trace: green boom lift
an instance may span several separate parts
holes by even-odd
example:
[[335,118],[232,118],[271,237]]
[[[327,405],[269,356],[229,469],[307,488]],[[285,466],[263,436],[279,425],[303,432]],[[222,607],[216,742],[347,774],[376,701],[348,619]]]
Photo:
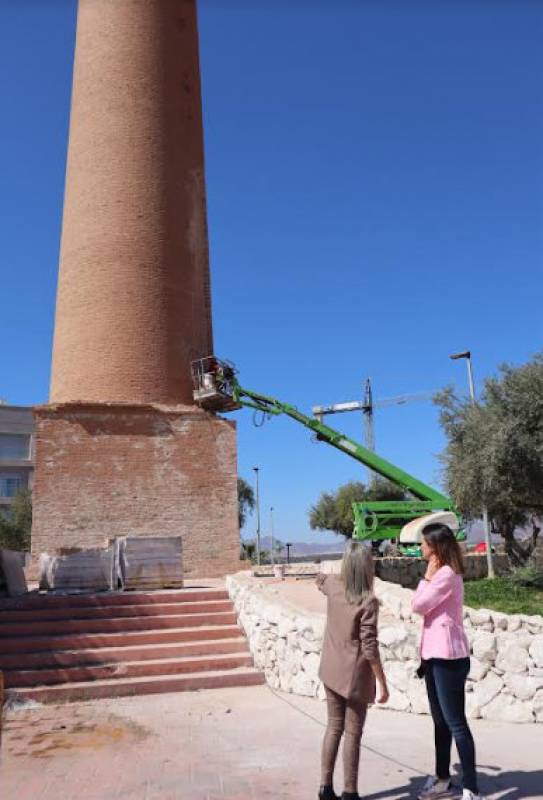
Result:
[[194,400],[207,411],[226,412],[246,407],[271,415],[285,414],[301,424],[314,433],[318,441],[323,441],[348,455],[406,491],[413,499],[398,501],[353,502],[354,526],[353,538],[360,541],[379,542],[383,540],[397,540],[401,549],[407,554],[418,555],[422,527],[430,522],[443,522],[453,529],[459,540],[465,540],[465,534],[452,500],[340,432],[301,412],[294,406],[242,387],[236,377],[236,371],[232,364],[212,356],[192,362]]

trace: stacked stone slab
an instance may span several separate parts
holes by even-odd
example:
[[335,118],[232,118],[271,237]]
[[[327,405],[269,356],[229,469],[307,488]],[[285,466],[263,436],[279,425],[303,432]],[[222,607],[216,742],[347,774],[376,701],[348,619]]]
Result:
[[232,424],[193,407],[190,361],[213,352],[205,197],[202,117],[195,0],[79,0],[71,114],[53,354],[50,403],[36,410],[36,468],[32,549],[34,556],[63,548],[103,546],[103,542],[129,534],[182,536],[186,574],[213,576],[235,569],[240,557],[237,515],[235,430]]
[[115,560],[113,547],[107,548],[93,548],[64,555],[52,556],[45,553],[40,554],[40,589],[66,591],[74,590],[105,591],[116,589],[115,574]]
[[112,591],[121,588],[127,590],[142,590],[183,588],[182,537],[131,537],[120,537],[107,547],[87,549],[53,556],[44,553],[40,555],[40,589],[59,591],[82,590],[91,591]]
[[115,540],[115,548],[118,576],[123,588],[127,590],[138,590],[168,588],[183,588],[182,547],[182,537],[165,537],[129,536]]

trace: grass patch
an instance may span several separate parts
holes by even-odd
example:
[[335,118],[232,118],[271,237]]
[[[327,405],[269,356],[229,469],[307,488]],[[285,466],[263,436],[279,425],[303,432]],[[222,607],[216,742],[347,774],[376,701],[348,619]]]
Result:
[[532,615],[538,614],[543,616],[543,590],[538,586],[524,585],[513,577],[505,576],[490,580],[486,579],[465,582],[465,605],[475,608],[486,608],[510,614],[517,613]]

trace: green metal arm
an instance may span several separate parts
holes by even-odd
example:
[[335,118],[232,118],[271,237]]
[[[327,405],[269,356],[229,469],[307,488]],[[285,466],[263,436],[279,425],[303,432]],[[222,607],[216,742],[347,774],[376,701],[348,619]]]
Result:
[[[233,366],[212,356],[193,362],[194,400],[207,410],[217,412],[232,411],[243,406],[271,415],[285,414],[315,433],[317,440],[323,441],[368,467],[374,472],[400,487],[413,498],[399,501],[365,501],[353,503],[354,526],[353,539],[375,541],[400,538],[405,525],[411,521],[435,512],[452,511],[460,522],[452,500],[338,431],[301,412],[294,406],[280,401],[275,398],[246,389],[238,384]],[[465,538],[464,531],[460,529],[457,534],[458,539]]]
[[[427,501],[429,509],[437,507],[444,509],[452,508],[451,499],[364,447],[360,444],[316,419],[303,414],[296,407],[273,398],[241,387],[234,378],[231,389],[234,401],[241,405],[274,415],[285,414],[316,433],[318,439],[324,441],[362,463],[378,474],[399,486],[421,501]],[[383,500],[382,506],[377,502],[364,504],[368,510],[390,509],[395,503]],[[400,501],[395,510],[399,511],[406,505]]]

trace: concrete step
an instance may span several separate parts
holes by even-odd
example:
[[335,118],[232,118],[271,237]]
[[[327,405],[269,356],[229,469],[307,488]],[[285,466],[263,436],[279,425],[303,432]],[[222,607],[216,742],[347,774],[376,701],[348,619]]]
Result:
[[177,590],[152,591],[146,592],[126,591],[79,594],[65,594],[33,593],[15,598],[5,598],[0,600],[0,611],[18,610],[41,610],[49,608],[75,608],[120,605],[141,605],[168,603],[177,603],[228,600],[228,593],[223,589],[213,589],[203,587]]
[[11,637],[38,636],[46,634],[59,635],[73,633],[103,633],[120,631],[125,632],[156,629],[206,626],[213,625],[231,625],[236,623],[236,614],[232,611],[225,612],[190,614],[173,614],[168,616],[152,617],[141,616],[124,618],[120,617],[110,617],[102,619],[75,619],[47,620],[32,622],[0,622],[0,652],[5,652],[3,639]]
[[205,689],[259,685],[264,683],[264,675],[252,667],[242,667],[235,669],[193,673],[173,676],[167,675],[121,679],[99,680],[92,682],[83,682],[69,683],[52,686],[36,686],[32,688],[20,688],[10,690],[10,695],[46,703],[73,702],[101,698],[131,696],[136,695],[200,690]]
[[0,669],[7,673],[11,670],[38,670],[49,667],[58,668],[91,665],[102,665],[126,662],[157,660],[171,658],[236,653],[248,653],[248,646],[244,637],[237,637],[180,643],[146,644],[135,646],[113,647],[101,647],[92,649],[72,650],[53,650],[34,652],[20,652],[8,654],[0,653]]
[[44,685],[91,682],[113,679],[143,678],[164,675],[193,674],[201,672],[222,671],[254,666],[250,652],[218,655],[208,655],[192,657],[159,659],[89,666],[80,666],[65,668],[18,670],[7,671],[4,675],[5,688],[34,687]]
[[0,639],[0,654],[44,651],[57,652],[69,650],[90,649],[98,649],[104,647],[117,647],[121,648],[134,646],[189,642],[200,642],[211,640],[234,638],[241,634],[237,624],[221,625],[204,625],[196,627],[173,628],[164,630],[151,629],[139,631],[130,631],[120,630],[113,633],[103,633],[99,635],[84,633],[77,633],[60,635],[17,637]]
[[247,643],[238,626],[233,606],[224,589],[203,589],[151,592],[127,592],[73,595],[32,595],[0,602],[0,669],[4,672],[5,687],[13,694],[46,703],[65,702],[88,699],[262,684],[265,677],[255,669]]
[[46,607],[38,609],[13,610],[3,611],[0,620],[0,636],[5,624],[9,624],[70,619],[95,619],[161,616],[233,611],[233,606],[230,600],[207,600],[197,602],[191,601],[168,603],[158,603],[125,605],[104,605],[76,607]]

